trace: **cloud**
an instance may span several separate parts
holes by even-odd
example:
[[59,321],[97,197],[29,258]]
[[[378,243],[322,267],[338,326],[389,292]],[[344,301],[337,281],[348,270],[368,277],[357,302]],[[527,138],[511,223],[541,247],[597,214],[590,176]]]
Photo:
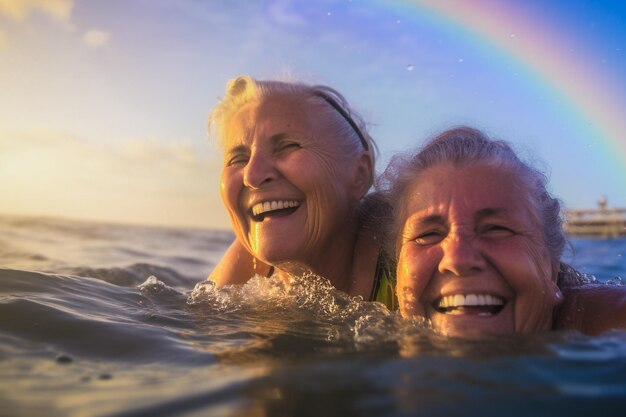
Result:
[[88,46],[94,48],[98,48],[103,46],[107,44],[110,40],[110,34],[106,32],[95,29],[92,29],[85,33],[82,38],[84,43]]
[[0,0],[0,14],[4,15],[16,21],[22,21],[31,13],[36,10],[44,13],[57,20],[65,22],[69,21],[74,4],[74,0]]
[[221,162],[196,150],[190,140],[175,140],[165,143],[144,139],[137,139],[112,145],[97,144],[69,134],[46,131],[10,132],[0,131],[0,194],[12,198],[0,199],[0,212],[37,215],[46,215],[130,223],[221,228],[228,227],[229,222],[219,196],[219,173]]

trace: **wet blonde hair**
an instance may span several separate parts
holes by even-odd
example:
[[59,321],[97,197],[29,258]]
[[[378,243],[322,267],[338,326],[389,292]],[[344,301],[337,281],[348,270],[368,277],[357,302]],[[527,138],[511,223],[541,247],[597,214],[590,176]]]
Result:
[[350,158],[356,158],[365,152],[370,154],[372,178],[375,171],[375,162],[378,152],[376,144],[366,129],[366,125],[362,117],[350,106],[345,98],[337,91],[328,86],[320,85],[309,85],[297,82],[269,81],[256,80],[249,76],[245,75],[234,78],[228,81],[225,95],[210,113],[208,127],[210,136],[216,136],[220,148],[224,148],[225,130],[229,121],[241,107],[249,103],[259,103],[268,98],[278,96],[287,96],[299,98],[305,103],[314,104],[320,109],[320,118],[328,121],[328,126],[331,132],[338,138],[338,142],[343,154]]

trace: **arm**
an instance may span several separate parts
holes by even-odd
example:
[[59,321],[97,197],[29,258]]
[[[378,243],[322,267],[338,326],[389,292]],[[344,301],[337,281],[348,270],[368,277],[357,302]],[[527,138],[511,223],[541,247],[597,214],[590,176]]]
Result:
[[555,318],[555,329],[573,329],[578,330],[586,334],[595,335],[611,329],[626,329],[626,286],[614,286],[603,284],[585,284],[564,288],[565,302]]
[[239,241],[235,239],[225,253],[222,258],[210,274],[208,280],[215,282],[217,287],[232,284],[243,284],[256,274],[267,276],[270,271],[270,266],[254,258]]

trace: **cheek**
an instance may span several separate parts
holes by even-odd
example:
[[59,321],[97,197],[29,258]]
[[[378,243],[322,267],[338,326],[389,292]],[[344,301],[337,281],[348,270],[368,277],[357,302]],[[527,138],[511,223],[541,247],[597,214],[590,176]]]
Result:
[[229,211],[237,209],[239,193],[242,185],[241,176],[235,173],[222,171],[220,179],[220,192],[222,200],[225,206]]
[[553,309],[560,301],[556,294],[558,289],[555,284],[554,265],[550,262],[547,254],[542,252],[542,248],[536,249],[529,246],[523,256],[519,256],[517,274],[514,282],[509,282],[516,293],[515,312],[514,312],[516,332],[525,333],[548,330],[552,325],[552,315]]
[[321,163],[308,169],[309,175],[300,177],[298,184],[298,188],[308,194],[310,207],[316,214],[331,221],[333,217],[337,216],[343,212],[351,204],[351,198],[350,185],[347,180],[345,173],[341,170],[337,169],[333,169],[332,164],[323,164]]
[[405,317],[417,315],[424,315],[424,309],[421,304],[423,293],[429,282],[430,278],[426,270],[428,263],[425,258],[411,248],[411,243],[403,245],[398,259],[397,272],[397,290],[401,313]]
[[539,296],[544,295],[545,290],[550,284],[552,280],[552,264],[544,248],[529,243],[524,245],[513,255],[509,254],[508,257],[509,270],[507,274],[510,278],[510,285],[520,294],[525,294],[529,296]]

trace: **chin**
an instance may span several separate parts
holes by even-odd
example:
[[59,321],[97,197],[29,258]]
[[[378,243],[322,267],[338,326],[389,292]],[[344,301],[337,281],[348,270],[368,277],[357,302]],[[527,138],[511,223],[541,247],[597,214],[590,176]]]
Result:
[[301,256],[300,251],[296,248],[291,248],[284,239],[276,244],[272,244],[272,242],[266,242],[258,247],[254,253],[254,256],[266,263],[270,265],[278,266],[282,264],[295,262],[296,263],[300,262]]

